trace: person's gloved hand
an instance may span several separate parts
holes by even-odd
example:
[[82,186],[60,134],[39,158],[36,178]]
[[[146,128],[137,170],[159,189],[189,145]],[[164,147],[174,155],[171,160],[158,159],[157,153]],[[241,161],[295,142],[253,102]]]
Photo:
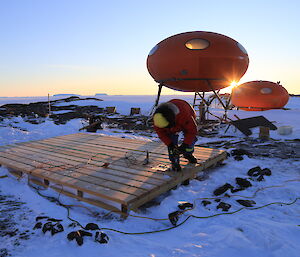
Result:
[[180,154],[188,154],[193,152],[194,148],[195,147],[191,147],[187,144],[186,143],[182,143],[179,147],[178,149]]
[[168,148],[169,158],[172,164],[172,170],[177,171],[181,171],[181,167],[179,161],[180,163],[179,158],[179,151],[178,146],[177,146],[172,143],[171,144],[167,146],[169,147]]
[[168,145],[168,152],[170,156],[173,155],[171,156],[175,156],[179,155],[180,152],[178,146],[172,143]]

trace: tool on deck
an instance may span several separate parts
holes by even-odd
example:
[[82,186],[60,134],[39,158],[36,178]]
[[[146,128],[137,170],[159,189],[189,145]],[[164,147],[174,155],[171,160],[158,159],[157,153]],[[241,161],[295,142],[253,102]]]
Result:
[[146,153],[146,157],[143,162],[143,165],[145,165],[149,164],[149,152],[147,149]]

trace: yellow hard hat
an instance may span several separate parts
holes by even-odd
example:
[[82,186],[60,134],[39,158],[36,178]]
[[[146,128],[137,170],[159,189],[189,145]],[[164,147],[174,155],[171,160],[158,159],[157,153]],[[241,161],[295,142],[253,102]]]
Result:
[[153,117],[154,125],[159,128],[164,128],[168,126],[169,124],[169,123],[166,118],[161,114],[163,113],[155,113]]

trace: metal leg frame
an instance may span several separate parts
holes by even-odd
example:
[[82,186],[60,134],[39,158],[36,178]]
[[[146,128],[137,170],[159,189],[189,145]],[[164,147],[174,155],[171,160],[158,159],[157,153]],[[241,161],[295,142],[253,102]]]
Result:
[[158,85],[158,89],[157,98],[156,98],[154,106],[153,106],[149,115],[151,118],[155,110],[158,105],[162,89],[162,88],[164,85],[165,84],[161,83]]

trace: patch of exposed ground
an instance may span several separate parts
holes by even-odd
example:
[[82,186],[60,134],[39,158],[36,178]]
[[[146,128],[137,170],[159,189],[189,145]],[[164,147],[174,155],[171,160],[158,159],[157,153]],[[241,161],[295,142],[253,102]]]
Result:
[[1,242],[0,253],[0,257],[12,256],[10,252],[12,248],[22,245],[22,241],[30,239],[30,235],[35,234],[27,228],[21,227],[21,224],[26,224],[31,218],[31,211],[26,207],[25,203],[20,201],[13,196],[4,194],[0,189],[0,234]]

